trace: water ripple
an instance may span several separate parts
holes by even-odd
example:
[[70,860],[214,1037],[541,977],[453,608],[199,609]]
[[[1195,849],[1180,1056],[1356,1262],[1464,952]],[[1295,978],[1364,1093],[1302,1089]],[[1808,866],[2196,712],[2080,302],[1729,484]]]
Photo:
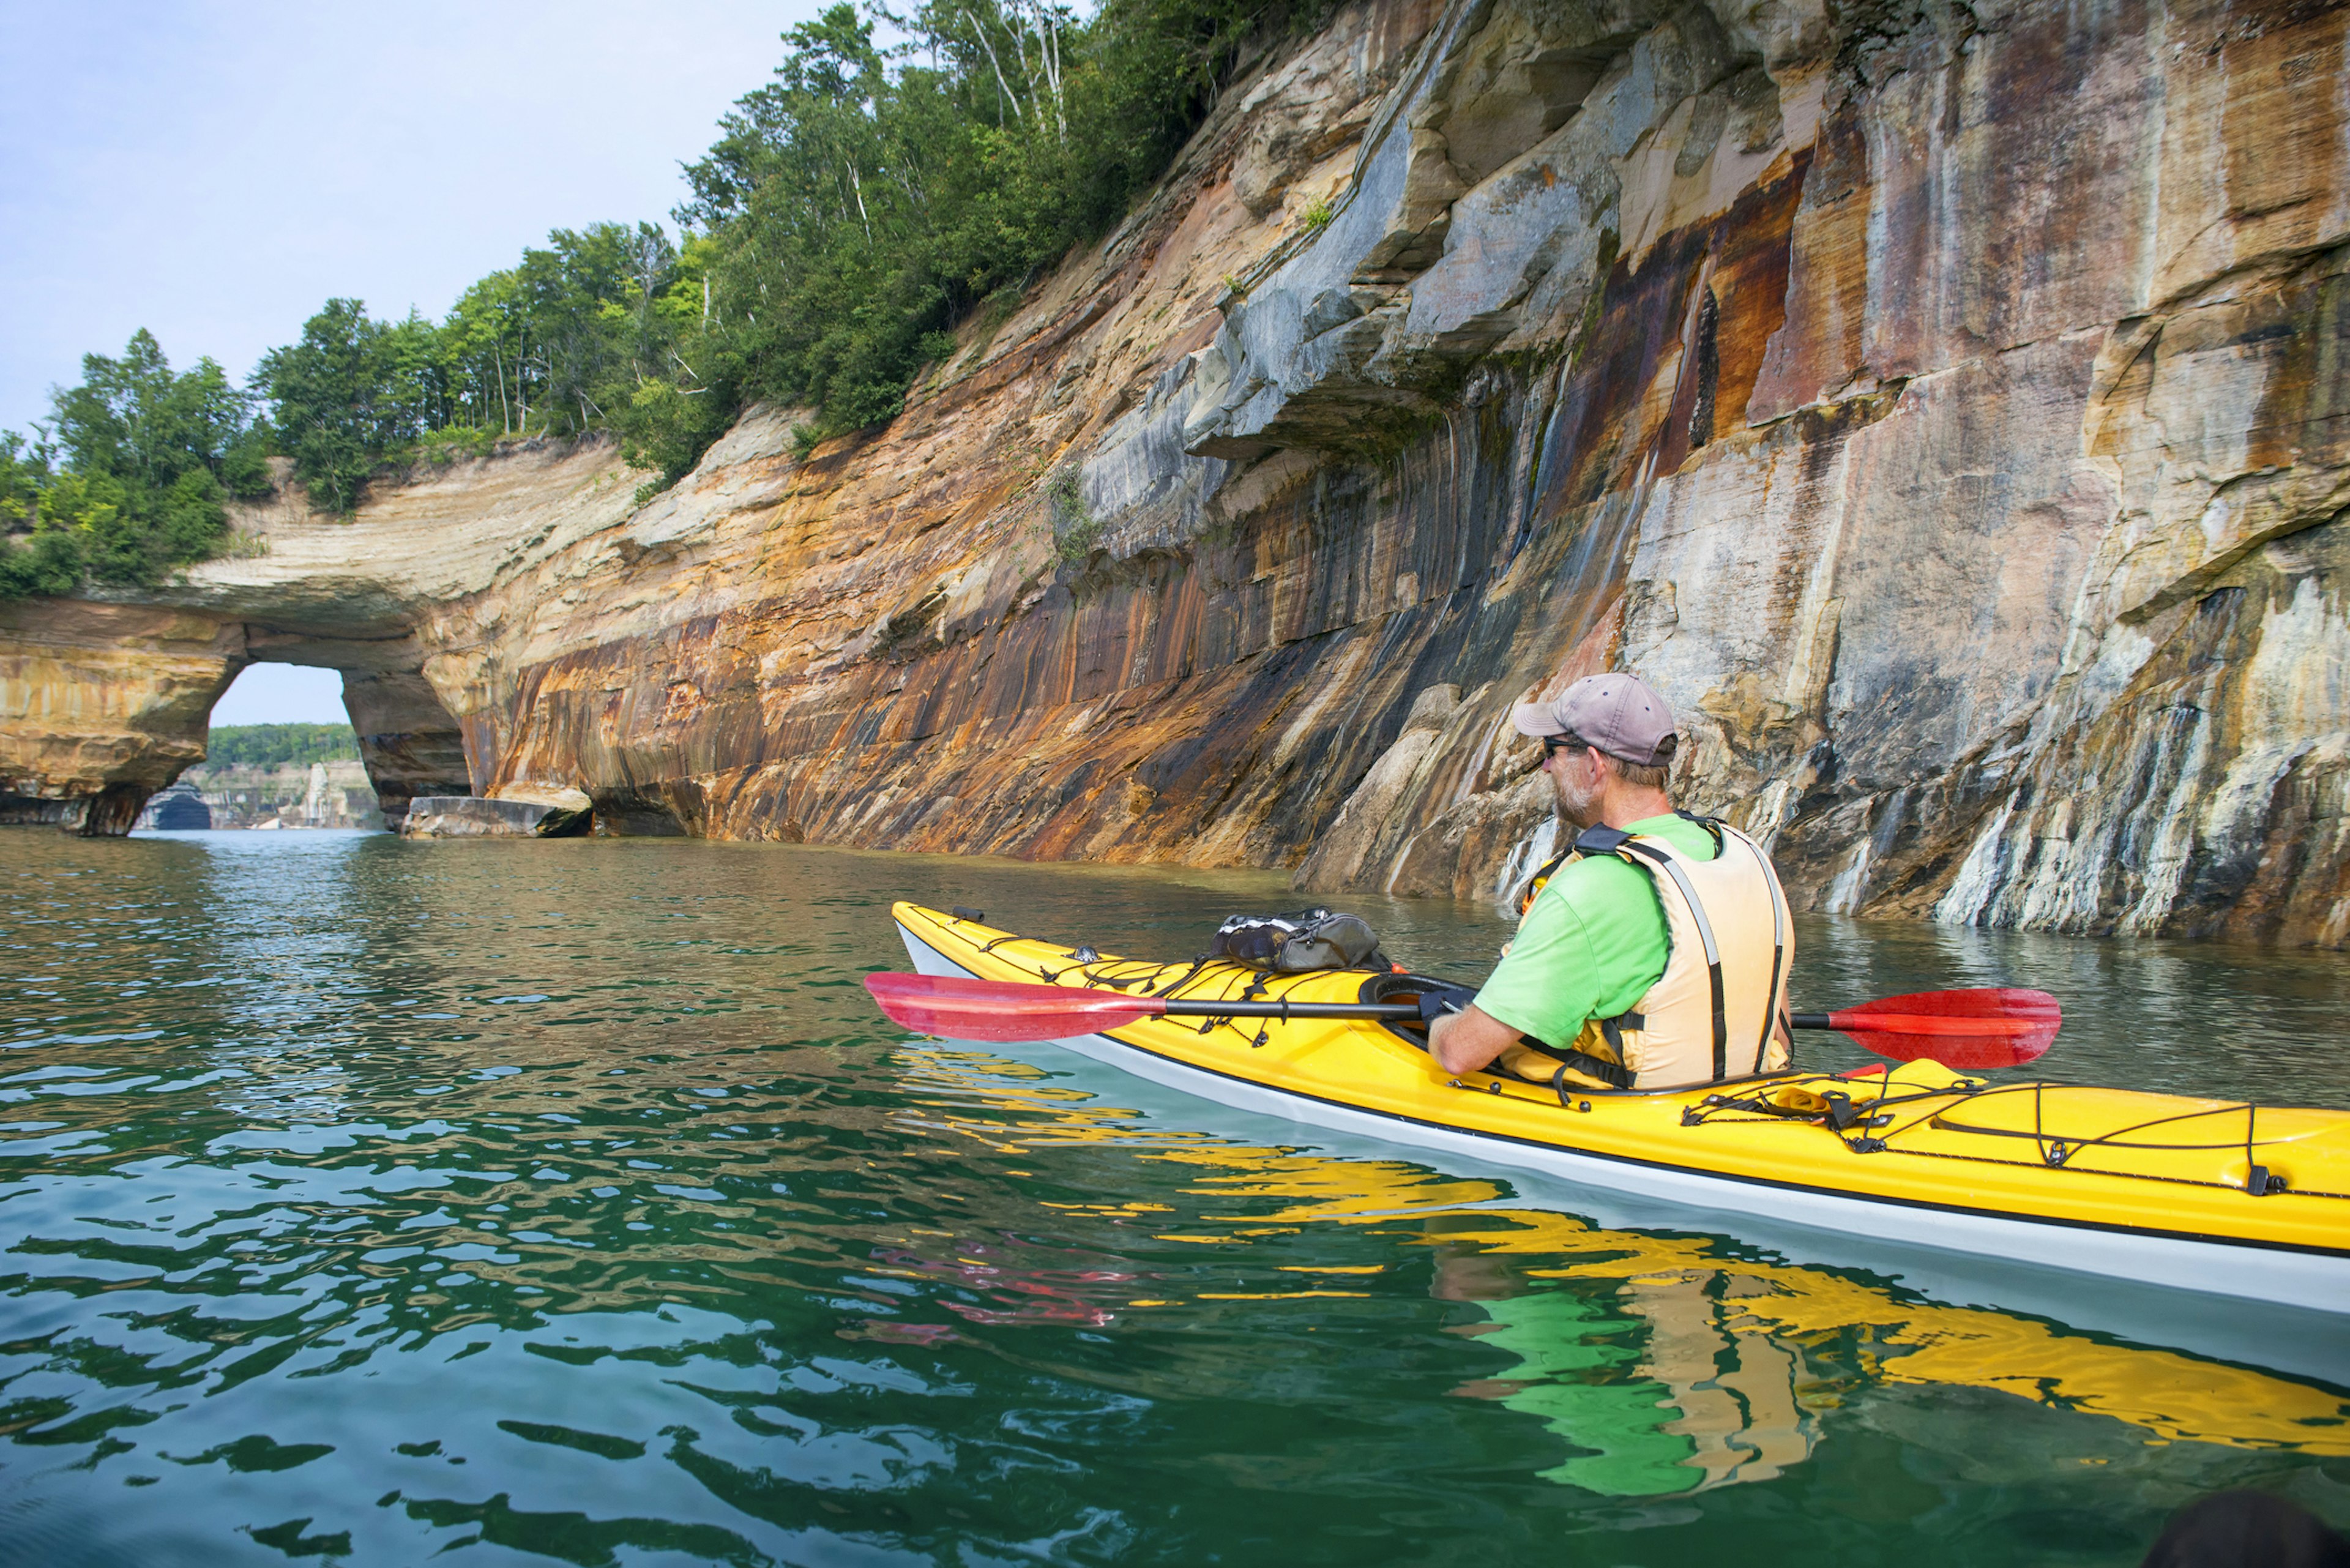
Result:
[[[40,1563],[413,1562],[459,1547],[515,1563],[1383,1562],[1420,1556],[1551,1562],[1566,1538],[1641,1532],[1638,1561],[1904,1554],[1919,1562],[2127,1558],[2170,1506],[2217,1485],[2258,1481],[2344,1515],[2350,1404],[2305,1373],[1982,1306],[1711,1235],[1614,1229],[1483,1179],[1169,1098],[1042,1049],[995,1053],[903,1039],[868,1011],[858,977],[899,963],[885,918],[893,892],[1023,911],[1023,922],[1107,946],[1187,951],[1224,913],[1291,902],[1278,877],[1168,876],[696,844],[411,845],[350,835],[220,835],[92,843],[14,833],[0,932],[0,1559]],[[1841,994],[2005,977],[2125,999],[2102,1030],[2075,1004],[2064,1070],[2195,1087],[2265,1073],[2295,1097],[2339,1100],[2313,1019],[2340,1016],[2341,976],[2305,960],[1813,922],[1803,981]],[[1482,909],[1364,899],[1394,950],[1472,974],[1505,932]],[[2265,997],[2223,1052],[2199,1032],[2212,996]]]

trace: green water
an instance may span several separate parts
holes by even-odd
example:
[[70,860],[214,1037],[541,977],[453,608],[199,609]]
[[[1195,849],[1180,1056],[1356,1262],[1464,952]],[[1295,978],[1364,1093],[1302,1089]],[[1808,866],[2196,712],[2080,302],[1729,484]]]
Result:
[[[905,1038],[869,1011],[858,978],[904,962],[885,915],[892,896],[956,903],[1104,950],[1188,956],[1223,913],[1294,904],[1277,877],[1178,876],[677,842],[411,843],[348,834],[215,834],[88,844],[27,828],[0,840],[0,1562],[48,1564],[547,1563],[2135,1563],[2169,1510],[2220,1486],[2262,1486],[2350,1523],[2350,1353],[2307,1330],[2163,1298],[2126,1314],[2095,1286],[2018,1311],[1987,1274],[1823,1262],[1805,1243],[1610,1221],[1607,1206],[1184,1099],[1038,1046],[983,1050]],[[2338,959],[1807,923],[1798,1003],[1998,979],[2047,986],[2072,1010],[2050,1075],[2350,1106],[2332,1065],[2350,997]],[[1350,898],[1417,965],[1473,974],[1507,930],[1488,910]]]

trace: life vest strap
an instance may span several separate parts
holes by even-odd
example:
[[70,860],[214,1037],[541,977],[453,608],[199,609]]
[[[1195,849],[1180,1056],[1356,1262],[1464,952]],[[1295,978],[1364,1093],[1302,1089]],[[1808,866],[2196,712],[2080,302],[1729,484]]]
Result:
[[1584,830],[1574,841],[1569,853],[1579,856],[1618,853],[1630,840],[1632,836],[1620,829],[1604,826],[1596,826]]
[[1740,840],[1762,862],[1772,904],[1773,932],[1773,950],[1769,998],[1754,1059],[1753,1070],[1760,1074],[1768,1054],[1775,1021],[1773,1010],[1779,996],[1786,953],[1788,914],[1779,885],[1766,853],[1752,840],[1741,834]]
[[1704,829],[1713,841],[1717,855],[1721,854],[1726,846],[1723,822],[1719,818],[1707,816],[1681,808],[1675,811],[1675,815]]
[[1709,972],[1711,994],[1712,1048],[1711,1055],[1712,1077],[1717,1082],[1727,1077],[1728,1029],[1724,980],[1719,950],[1711,924],[1692,884],[1679,864],[1669,856],[1644,843],[1627,840],[1624,847],[1658,866],[1669,875],[1684,899],[1698,929]]
[[1645,1016],[1636,1011],[1628,1011],[1623,1013],[1598,1021],[1603,1035],[1620,1064],[1629,1062],[1623,1038],[1624,1030],[1642,1031],[1648,1026]]

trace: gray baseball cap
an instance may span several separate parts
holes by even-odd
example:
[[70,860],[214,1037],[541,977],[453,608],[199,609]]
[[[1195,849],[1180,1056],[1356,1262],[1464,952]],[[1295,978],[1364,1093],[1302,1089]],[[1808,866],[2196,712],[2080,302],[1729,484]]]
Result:
[[1639,679],[1625,673],[1614,672],[1578,679],[1555,700],[1520,705],[1513,711],[1513,726],[1521,733],[1536,739],[1570,733],[1609,755],[1638,765],[1661,766],[1670,762],[1677,750],[1676,722],[1662,695]]

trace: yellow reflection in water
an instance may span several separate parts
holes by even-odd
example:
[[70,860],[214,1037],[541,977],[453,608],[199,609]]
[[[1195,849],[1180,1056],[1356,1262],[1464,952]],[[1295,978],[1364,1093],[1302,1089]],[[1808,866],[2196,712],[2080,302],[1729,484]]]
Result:
[[[1185,1166],[1192,1195],[1247,1202],[1248,1213],[1195,1212],[1158,1240],[1227,1246],[1320,1225],[1418,1225],[1410,1242],[1440,1249],[1435,1294],[1480,1303],[1490,1321],[1461,1331],[1519,1364],[1453,1390],[1536,1417],[1579,1452],[1548,1477],[1614,1495],[1659,1495],[1772,1478],[1811,1456],[1822,1412],[1867,1385],[1944,1386],[2002,1391],[2048,1406],[2106,1416],[2162,1438],[2325,1455],[2350,1455],[2350,1405],[2319,1386],[2175,1352],[2131,1346],[1992,1310],[1916,1301],[1831,1269],[1719,1257],[1710,1239],[1597,1229],[1567,1214],[1503,1205],[1511,1195],[1498,1183],[1444,1176],[1404,1160],[1342,1159],[1234,1144],[1156,1124],[1060,1084],[1032,1064],[964,1050],[909,1048],[913,1089],[931,1092],[906,1121],[1012,1153],[1070,1145],[1125,1147],[1139,1159]],[[1163,1204],[1107,1201],[1045,1205],[1061,1212],[1129,1220],[1170,1212]],[[1368,1295],[1339,1287],[1289,1292],[1198,1293],[1192,1300],[1270,1300]],[[1616,1282],[1613,1295],[1524,1287],[1538,1279]],[[1378,1268],[1284,1266],[1284,1272],[1338,1276],[1378,1272]],[[1503,1270],[1502,1256],[1555,1259],[1550,1266]]]

